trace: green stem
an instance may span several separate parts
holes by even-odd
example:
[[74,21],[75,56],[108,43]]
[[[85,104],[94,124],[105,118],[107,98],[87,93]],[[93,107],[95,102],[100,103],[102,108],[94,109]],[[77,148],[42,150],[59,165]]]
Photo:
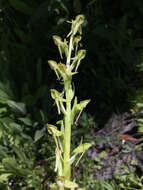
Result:
[[68,180],[70,180],[71,172],[71,167],[69,162],[68,161],[70,158],[70,154],[71,138],[71,103],[70,96],[69,92],[70,93],[69,89],[71,88],[71,81],[67,81],[65,85],[66,99],[67,100],[66,105],[65,123],[65,127],[64,142],[64,177]]
[[[71,166],[69,162],[68,162],[70,158],[70,154],[71,138],[71,106],[70,91],[72,78],[68,78],[70,79],[66,79],[68,80],[64,82],[64,85],[66,97],[67,102],[66,103],[66,113],[64,119],[65,125],[64,142],[64,169],[63,167],[64,171],[64,177],[68,180],[70,180],[71,174]],[[72,34],[70,38],[69,49],[69,53],[66,64],[68,67],[70,64],[72,49],[72,45],[73,37]]]

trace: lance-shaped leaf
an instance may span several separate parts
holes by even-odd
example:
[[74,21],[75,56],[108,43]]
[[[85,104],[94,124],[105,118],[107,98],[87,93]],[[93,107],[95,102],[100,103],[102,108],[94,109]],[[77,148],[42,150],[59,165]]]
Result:
[[74,123],[74,119],[78,111],[77,108],[77,97],[75,97],[72,110],[71,114],[71,118],[72,124]]
[[[76,72],[80,64],[82,59],[84,59],[84,58],[86,54],[86,50],[79,50],[77,54],[74,58],[70,58],[73,60],[71,66],[71,70],[74,69],[74,67]],[[77,68],[75,68],[75,67],[76,67]]]
[[62,54],[65,53],[66,56],[68,56],[68,47],[67,42],[65,39],[63,43],[62,38],[56,35],[55,36],[54,34],[53,39],[55,43],[58,47],[61,58],[63,58]]
[[81,114],[83,110],[87,105],[90,101],[90,100],[79,101],[81,102],[78,104],[77,103],[77,97],[75,97],[75,98],[72,110],[71,114],[71,118],[72,124],[74,123],[74,119],[77,114],[77,118],[75,123],[76,123],[80,116],[80,114]]
[[76,16],[75,20],[72,21],[72,33],[73,37],[78,31],[81,35],[82,33],[81,25],[82,25],[84,21],[84,15],[79,15],[77,16]]
[[79,154],[84,152],[91,147],[94,143],[93,142],[91,143],[87,143],[81,144],[76,148],[73,150],[73,152]]
[[61,136],[62,135],[62,131],[59,131],[56,126],[49,124],[47,124],[48,132],[53,135],[56,136]]
[[81,101],[80,102],[78,105],[77,103],[77,109],[80,111],[82,111],[87,105],[90,101],[90,99]]

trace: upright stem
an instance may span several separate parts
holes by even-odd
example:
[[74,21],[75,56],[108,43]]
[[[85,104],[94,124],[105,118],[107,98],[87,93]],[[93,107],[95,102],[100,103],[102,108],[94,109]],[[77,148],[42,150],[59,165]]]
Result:
[[66,100],[67,100],[66,105],[66,114],[64,119],[65,125],[64,143],[64,177],[68,180],[70,180],[71,172],[71,167],[69,162],[68,161],[70,158],[70,154],[71,138],[71,102],[70,95],[71,81],[67,81],[65,84]]
[[[66,97],[67,102],[66,103],[66,113],[64,119],[65,125],[64,142],[64,169],[63,167],[64,171],[64,177],[68,180],[70,180],[71,174],[71,167],[69,162],[68,161],[70,158],[71,139],[71,102],[70,93],[71,83],[72,77],[68,79],[66,79],[68,80],[64,82],[64,85]],[[69,66],[70,64],[72,49],[72,44],[73,38],[71,34],[69,45],[69,56],[68,54],[66,65]]]

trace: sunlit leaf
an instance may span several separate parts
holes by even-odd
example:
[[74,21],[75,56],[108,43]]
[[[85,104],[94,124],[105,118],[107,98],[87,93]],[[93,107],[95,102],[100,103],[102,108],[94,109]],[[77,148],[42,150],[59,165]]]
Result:
[[87,105],[90,101],[91,100],[83,100],[85,101],[80,101],[79,105],[78,103],[77,105],[77,109],[80,111],[82,111]]
[[82,153],[86,151],[88,149],[94,144],[92,143],[83,143],[85,144],[80,144],[80,145],[72,151],[75,153]]

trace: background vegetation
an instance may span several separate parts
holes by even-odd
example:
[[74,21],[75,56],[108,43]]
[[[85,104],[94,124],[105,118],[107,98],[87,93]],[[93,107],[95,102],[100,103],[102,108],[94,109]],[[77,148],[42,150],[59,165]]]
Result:
[[[69,30],[69,25],[65,22],[71,19],[80,13],[84,14],[86,18],[83,28],[83,39],[81,44],[87,51],[87,55],[82,63],[79,74],[74,79],[77,95],[82,99],[90,98],[92,101],[87,108],[88,114],[92,115],[93,121],[84,118],[83,126],[86,130],[80,129],[80,134],[85,135],[84,131],[88,131],[91,124],[97,130],[96,124],[101,129],[112,114],[113,113],[122,113],[130,110],[134,106],[135,102],[142,101],[142,89],[143,85],[142,75],[143,45],[143,29],[142,25],[143,9],[143,0],[136,1],[124,0],[117,1],[109,0],[75,0],[71,1],[67,0],[29,0],[1,0],[0,4],[0,103],[0,171],[1,175],[0,180],[1,188],[22,189],[48,189],[47,185],[49,181],[53,180],[55,174],[52,172],[53,166],[51,163],[53,153],[52,143],[52,139],[47,133],[45,126],[46,123],[51,123],[57,119],[56,110],[51,99],[49,89],[58,87],[55,76],[48,66],[47,60],[52,57],[58,58],[57,51],[52,41],[52,35],[64,36]],[[78,135],[74,137],[76,142]]]

